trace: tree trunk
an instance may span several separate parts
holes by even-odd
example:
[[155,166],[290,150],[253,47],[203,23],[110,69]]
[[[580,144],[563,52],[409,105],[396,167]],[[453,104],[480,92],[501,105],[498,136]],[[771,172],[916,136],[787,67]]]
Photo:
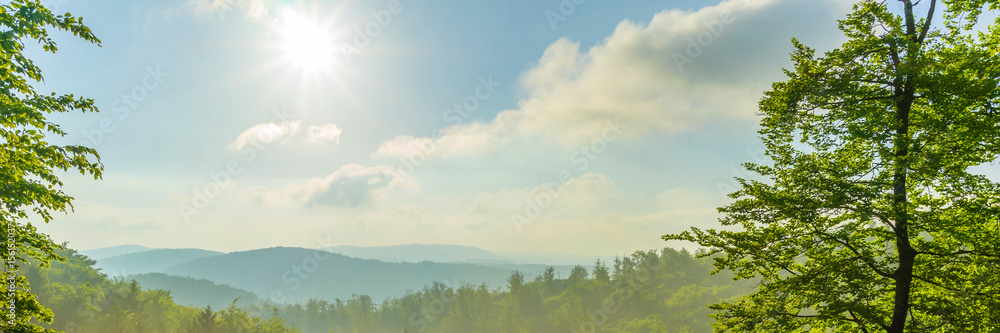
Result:
[[899,265],[894,274],[895,283],[892,319],[886,332],[893,333],[903,333],[906,326],[906,320],[910,305],[909,301],[913,276],[913,269],[916,252],[911,245],[908,232],[909,216],[907,210],[908,206],[907,191],[907,173],[909,158],[909,150],[910,136],[909,129],[910,113],[915,94],[911,79],[905,79],[903,85],[897,91],[898,100],[897,105],[896,126],[894,149],[896,158],[894,168],[893,191],[893,206],[896,224],[894,230]]

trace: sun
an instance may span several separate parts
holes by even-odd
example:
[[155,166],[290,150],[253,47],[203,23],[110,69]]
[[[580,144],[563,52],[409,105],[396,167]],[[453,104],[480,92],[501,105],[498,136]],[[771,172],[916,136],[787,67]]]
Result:
[[282,54],[281,58],[282,62],[305,73],[311,73],[330,72],[336,64],[335,45],[334,37],[330,28],[318,23],[314,20],[298,14],[293,9],[285,9],[281,14],[278,24],[279,49]]

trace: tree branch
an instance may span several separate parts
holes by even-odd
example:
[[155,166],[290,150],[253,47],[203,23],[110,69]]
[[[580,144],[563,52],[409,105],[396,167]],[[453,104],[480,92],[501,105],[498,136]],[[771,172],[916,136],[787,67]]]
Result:
[[848,310],[848,312],[853,320],[854,323],[858,326],[862,333],[870,333],[860,319],[855,315],[853,311]]
[[981,256],[985,257],[996,258],[1000,259],[1000,255],[996,254],[984,253],[980,251],[976,251],[962,250],[963,251],[958,251],[950,253],[939,253],[928,251],[917,251],[916,254],[925,254],[935,256],[943,256],[941,257],[955,256],[965,254]]
[[816,229],[816,233],[842,245],[853,253],[854,253],[855,257],[863,262],[870,268],[880,275],[887,278],[891,279],[895,279],[897,278],[893,275],[885,272],[879,268],[872,262],[868,259],[864,257],[849,243],[841,240],[827,233],[817,230]]
[[963,290],[947,287],[940,283],[932,281],[921,276],[914,274],[913,273],[912,277],[919,280],[927,283],[942,289],[961,294],[961,293],[965,293],[980,296],[987,297],[991,298],[996,296],[994,295],[988,294],[980,292],[968,292]]
[[932,0],[929,8],[927,17],[924,25],[917,40],[918,43],[923,44],[923,43],[931,25],[933,16],[935,9],[935,7],[937,0]]
[[905,18],[906,30],[906,36],[914,36],[916,33],[915,20],[913,14],[913,3],[909,0],[900,0],[904,5]]

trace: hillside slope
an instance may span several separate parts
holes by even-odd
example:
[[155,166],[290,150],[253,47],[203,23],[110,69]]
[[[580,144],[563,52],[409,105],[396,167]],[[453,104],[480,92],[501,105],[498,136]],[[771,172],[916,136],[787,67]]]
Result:
[[414,263],[426,261],[439,262],[443,263],[465,261],[487,261],[510,262],[507,258],[480,248],[466,246],[445,244],[406,244],[400,245],[367,247],[353,246],[336,246],[323,249],[330,252],[342,254],[351,257],[366,259],[373,259],[388,262],[410,262]]
[[147,273],[128,276],[125,280],[136,280],[143,288],[168,290],[173,298],[175,303],[188,306],[203,308],[208,305],[215,309],[224,309],[235,299],[239,298],[236,304],[241,307],[255,303],[260,299],[257,295],[249,291],[235,288],[222,284],[217,284],[211,281],[203,279],[195,279],[187,277],[174,276],[161,273]]
[[156,249],[104,258],[97,261],[95,268],[99,268],[106,274],[110,276],[123,276],[156,272],[163,272],[170,267],[186,262],[200,258],[224,254],[221,252],[197,249]]
[[[206,257],[180,264],[165,270],[168,274],[209,280],[247,290],[275,301],[297,302],[315,298],[328,300],[348,298],[355,294],[366,294],[378,300],[403,294],[407,290],[417,290],[436,281],[456,286],[466,283],[480,284],[485,283],[492,288],[501,285],[510,274],[511,270],[472,264],[456,264],[425,262],[419,263],[390,263],[374,260],[360,259],[313,249],[278,247]],[[524,272],[528,275],[534,272]]]

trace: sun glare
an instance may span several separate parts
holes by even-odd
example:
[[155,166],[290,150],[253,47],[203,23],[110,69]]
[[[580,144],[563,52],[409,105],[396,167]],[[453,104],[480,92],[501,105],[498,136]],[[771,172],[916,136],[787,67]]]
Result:
[[335,56],[335,42],[329,27],[324,26],[307,17],[299,15],[289,8],[282,13],[279,27],[280,49],[283,55],[283,62],[306,73],[329,72],[336,63]]

